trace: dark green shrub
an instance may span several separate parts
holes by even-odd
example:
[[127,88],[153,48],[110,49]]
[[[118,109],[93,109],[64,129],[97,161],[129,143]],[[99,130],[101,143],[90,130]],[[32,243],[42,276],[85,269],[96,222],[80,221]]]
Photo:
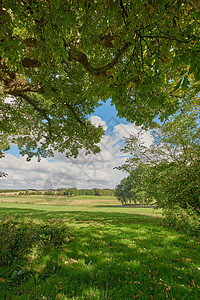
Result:
[[185,209],[182,208],[177,206],[177,207],[172,208],[164,210],[164,217],[165,215],[164,224],[166,225],[187,233],[187,234],[192,235],[200,236],[200,210],[197,211],[190,207],[189,206]]
[[171,163],[173,164],[161,164],[154,168],[154,175],[152,181],[152,191],[155,198],[160,208],[167,209],[173,208],[177,206],[185,209],[189,206],[193,208],[198,213],[200,206],[200,161],[197,161],[193,164],[187,165]]
[[27,254],[31,252],[32,247],[36,246],[40,247],[40,251],[43,251],[47,247],[58,247],[68,242],[72,234],[62,221],[46,222],[41,225],[36,224],[30,221],[25,221],[7,216],[0,221],[0,265],[9,265],[16,261],[18,262],[24,258]]

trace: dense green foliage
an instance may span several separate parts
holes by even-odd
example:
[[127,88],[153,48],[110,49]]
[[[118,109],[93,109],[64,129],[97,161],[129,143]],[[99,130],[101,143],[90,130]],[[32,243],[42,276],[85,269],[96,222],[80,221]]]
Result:
[[155,199],[158,206],[163,209],[163,213],[165,216],[165,224],[186,232],[192,234],[199,236],[200,234],[200,162],[199,160],[194,163],[186,166],[182,164],[177,164],[173,163],[160,165],[152,168],[152,172],[151,176],[148,180],[149,186],[148,190]]
[[164,225],[169,226],[186,233],[189,235],[194,235],[198,237],[200,236],[200,210],[198,211],[188,205],[186,209],[179,206],[178,207],[176,206],[177,207],[172,207],[169,209],[164,209],[164,216],[165,214]]
[[[130,177],[130,176],[126,178],[125,178],[122,180],[121,180],[120,184],[117,185],[115,191],[115,195],[122,204],[127,204],[127,201],[130,205],[133,199],[132,198],[131,190],[132,186],[131,184]],[[134,201],[135,203],[137,202],[135,201]]]
[[121,181],[119,185],[117,185],[115,195],[123,204],[127,202],[132,203],[150,203],[155,200],[157,206],[166,210],[175,209],[176,207],[185,209],[189,207],[193,208],[197,214],[200,214],[200,161],[196,160],[193,164],[185,165],[180,163],[176,164],[175,162],[171,163],[162,162],[154,166],[141,164],[131,171],[129,176]]
[[194,0],[133,1],[125,0],[100,1],[96,0],[87,1],[83,0],[77,1],[51,0],[47,1],[35,0],[3,0],[0,4],[0,123],[0,156],[9,146],[11,141],[17,144],[23,154],[27,154],[29,159],[33,156],[43,156],[52,155],[57,150],[76,157],[80,148],[85,148],[87,152],[99,152],[98,143],[103,132],[102,128],[97,128],[87,119],[101,100],[111,98],[117,109],[119,116],[123,117],[138,124],[151,125],[155,117],[162,119],[166,118],[178,109],[180,103],[179,96],[181,91],[187,92],[193,77],[195,83],[193,88],[197,92],[199,88],[199,10],[198,1]]
[[[130,172],[130,176],[122,181],[118,188],[128,180],[131,184],[123,189],[127,193],[132,193],[133,189],[135,192],[133,199],[141,196],[141,189],[144,195],[148,198],[156,201],[157,206],[162,208],[167,220],[167,223],[172,225],[177,228],[186,229],[192,233],[199,234],[200,218],[200,126],[199,111],[195,105],[191,107],[183,105],[179,113],[169,120],[158,129],[153,131],[154,139],[154,143],[148,148],[142,140],[142,134],[134,135],[126,139],[126,144],[123,150],[126,153],[131,153],[125,164],[118,168]],[[143,181],[139,180],[131,181],[132,176],[137,174],[142,170]],[[190,221],[195,218],[194,224]],[[144,165],[148,172],[145,172]],[[172,212],[171,219],[169,213]]]
[[128,202],[130,205],[133,201],[133,203],[138,204],[150,204],[154,199],[151,193],[149,193],[149,181],[148,183],[151,173],[151,169],[148,165],[140,164],[136,169],[132,170],[129,176],[128,177],[121,180],[120,184],[117,185],[115,191],[115,195],[122,204],[126,204]]
[[200,161],[196,161],[194,164],[186,166],[179,164],[177,165],[173,163],[169,164],[160,165],[154,168],[153,168],[150,182],[151,186],[151,190],[158,203],[161,208],[169,209],[178,206],[184,208],[191,207],[200,212]]

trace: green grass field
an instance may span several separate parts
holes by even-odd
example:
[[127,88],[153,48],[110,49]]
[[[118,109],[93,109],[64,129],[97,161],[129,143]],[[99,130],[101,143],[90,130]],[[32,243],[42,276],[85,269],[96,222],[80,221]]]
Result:
[[[200,244],[198,238],[191,237],[162,226],[162,213],[151,208],[116,207],[120,204],[114,197],[92,197],[84,196],[71,199],[64,199],[52,197],[46,198],[38,197],[7,197],[0,197],[0,212],[1,216],[0,231],[0,265],[0,299],[159,299],[200,299]],[[66,201],[64,206],[62,201]]]

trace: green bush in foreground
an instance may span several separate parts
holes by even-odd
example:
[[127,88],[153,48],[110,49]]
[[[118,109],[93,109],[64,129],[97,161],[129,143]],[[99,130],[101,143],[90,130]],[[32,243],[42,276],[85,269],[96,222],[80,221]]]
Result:
[[195,163],[189,165],[170,163],[172,164],[161,164],[153,168],[153,175],[151,180],[152,186],[152,192],[157,201],[160,208],[167,209],[172,209],[177,206],[187,210],[188,205],[196,211],[197,215],[200,208],[200,186],[199,182],[200,174],[200,161],[196,161]]
[[188,206],[186,210],[180,207],[176,207],[172,209],[168,209],[164,210],[164,217],[165,215],[164,224],[166,225],[185,232],[190,235],[193,235],[200,236],[200,210],[196,211],[191,207]]
[[23,221],[6,215],[0,222],[0,266],[11,265],[17,261],[23,261],[32,252],[33,248],[38,248],[37,252],[40,253],[45,250],[46,247],[57,247],[65,243],[69,238],[70,234],[68,229],[61,221],[47,222],[43,222],[39,224],[28,221]]

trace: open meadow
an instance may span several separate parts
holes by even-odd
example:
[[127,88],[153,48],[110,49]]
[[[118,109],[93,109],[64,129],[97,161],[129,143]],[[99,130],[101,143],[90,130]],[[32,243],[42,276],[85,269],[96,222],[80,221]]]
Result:
[[118,299],[200,299],[200,243],[198,237],[192,237],[162,226],[162,212],[151,208],[122,207],[114,197],[81,196],[73,198],[46,196],[13,196],[5,195],[0,197],[0,299]]

